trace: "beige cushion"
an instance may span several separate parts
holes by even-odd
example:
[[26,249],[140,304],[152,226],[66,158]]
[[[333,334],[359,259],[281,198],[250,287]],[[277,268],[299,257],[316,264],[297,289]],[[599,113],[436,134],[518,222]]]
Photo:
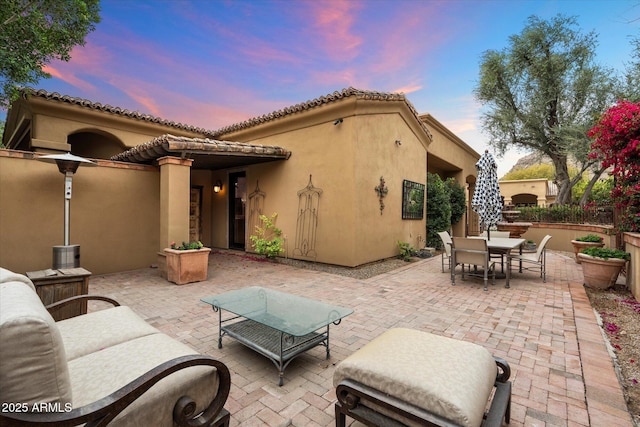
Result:
[[157,329],[148,324],[128,307],[120,306],[89,313],[57,322],[57,326],[60,331],[67,355],[67,360],[72,360],[77,358],[129,340],[152,334],[159,333]]
[[69,403],[72,399],[71,389],[65,351],[60,334],[53,319],[44,307],[36,292],[22,282],[6,281],[0,285],[0,401],[19,403],[47,403],[52,402]]
[[[153,334],[116,345],[68,362],[74,398],[73,404],[75,408],[91,403],[117,390],[158,365],[179,356],[196,354],[191,348],[163,334]],[[180,396],[187,395],[193,397],[197,403],[197,412],[201,411],[207,403],[212,400],[218,388],[218,380],[215,368],[207,367],[192,367],[174,373],[159,382],[138,399],[113,421],[112,425],[123,426],[173,426],[172,415],[173,407]]]
[[0,283],[13,282],[19,282],[25,284],[30,287],[35,291],[35,287],[32,282],[27,276],[15,273],[9,270],[0,267]]
[[497,373],[497,367],[494,359],[488,351],[479,345],[409,329],[398,328],[387,331],[341,362],[334,371],[334,386],[344,379],[351,379],[441,416],[463,426],[480,426]]

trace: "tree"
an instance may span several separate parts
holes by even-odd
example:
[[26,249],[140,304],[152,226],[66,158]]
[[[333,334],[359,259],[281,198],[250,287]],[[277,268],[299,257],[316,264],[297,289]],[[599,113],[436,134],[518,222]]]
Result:
[[445,180],[445,186],[449,194],[450,207],[451,211],[450,224],[453,225],[458,223],[463,218],[466,211],[466,200],[465,189],[455,179],[450,177]]
[[602,161],[602,168],[612,167],[612,175],[614,179],[614,187],[611,193],[611,197],[620,211],[620,222],[618,226],[620,231],[640,232],[640,102],[620,101],[602,115],[597,123],[589,132],[589,136],[594,139],[592,146],[591,158]]
[[427,187],[426,218],[427,222],[426,231],[426,245],[429,247],[441,247],[441,239],[437,233],[443,231],[448,231],[451,227],[451,210],[449,194],[445,185],[439,175],[431,173],[427,173]]
[[636,37],[631,42],[634,48],[632,56],[633,58],[632,62],[626,67],[626,73],[622,91],[619,98],[629,100],[633,102],[640,101],[640,38]]
[[[545,154],[551,159],[555,169],[555,181],[559,189],[556,203],[565,204],[571,203],[571,188],[595,161],[588,158],[590,142],[586,134],[598,115],[614,102],[612,98],[614,81],[610,71],[595,64],[593,55],[597,37],[593,32],[583,35],[578,31],[575,19],[559,15],[550,21],[545,21],[533,16],[528,19],[528,24],[520,35],[511,35],[509,46],[501,52],[490,50],[483,53],[480,66],[480,80],[474,91],[477,99],[488,107],[482,118],[484,130],[490,134],[494,146],[501,155],[509,148],[520,148]],[[572,180],[569,174],[567,159],[570,155],[581,164],[581,170]]]
[[517,169],[509,172],[502,177],[501,180],[515,180],[534,179],[545,178],[548,180],[554,179],[555,171],[552,165],[548,164],[537,164],[521,169]]
[[69,61],[72,48],[77,45],[84,46],[86,34],[95,29],[94,25],[100,21],[99,12],[99,0],[3,0],[0,9],[0,108],[6,108],[17,97],[20,86],[37,83],[40,79],[51,77],[42,68],[54,59]]

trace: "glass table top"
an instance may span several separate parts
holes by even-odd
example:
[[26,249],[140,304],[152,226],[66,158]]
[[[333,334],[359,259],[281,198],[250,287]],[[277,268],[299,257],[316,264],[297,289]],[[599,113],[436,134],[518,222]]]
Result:
[[268,326],[285,333],[295,336],[303,336],[335,322],[353,313],[352,309],[342,307],[286,293],[260,287],[248,287],[204,298],[200,300],[211,305],[215,308],[224,310]]

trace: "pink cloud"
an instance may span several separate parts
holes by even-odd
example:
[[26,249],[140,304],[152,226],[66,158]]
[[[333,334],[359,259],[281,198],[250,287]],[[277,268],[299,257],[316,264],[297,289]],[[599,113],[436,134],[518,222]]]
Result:
[[355,34],[353,27],[356,20],[356,13],[361,8],[359,3],[350,1],[333,1],[331,2],[310,2],[310,11],[312,16],[315,20],[314,25],[316,31],[321,37],[321,41],[324,50],[330,59],[337,60],[351,60],[359,55],[359,49],[363,43],[363,38],[359,35]]
[[391,90],[391,92],[396,92],[408,94],[415,92],[416,92],[423,89],[423,85],[417,84],[411,84],[413,85],[408,85],[404,86],[394,89]]
[[93,92],[95,90],[95,86],[88,82],[76,76],[73,70],[65,70],[66,67],[56,64],[54,65],[46,65],[43,67],[43,71],[47,72],[53,77],[57,78],[83,91],[89,92]]

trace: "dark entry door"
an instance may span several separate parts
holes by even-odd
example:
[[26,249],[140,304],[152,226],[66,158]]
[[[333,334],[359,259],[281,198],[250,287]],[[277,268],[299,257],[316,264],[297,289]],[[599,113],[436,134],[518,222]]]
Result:
[[246,202],[247,198],[246,193],[246,181],[245,172],[231,173],[229,177],[230,183],[229,206],[229,248],[245,250],[245,224]]

